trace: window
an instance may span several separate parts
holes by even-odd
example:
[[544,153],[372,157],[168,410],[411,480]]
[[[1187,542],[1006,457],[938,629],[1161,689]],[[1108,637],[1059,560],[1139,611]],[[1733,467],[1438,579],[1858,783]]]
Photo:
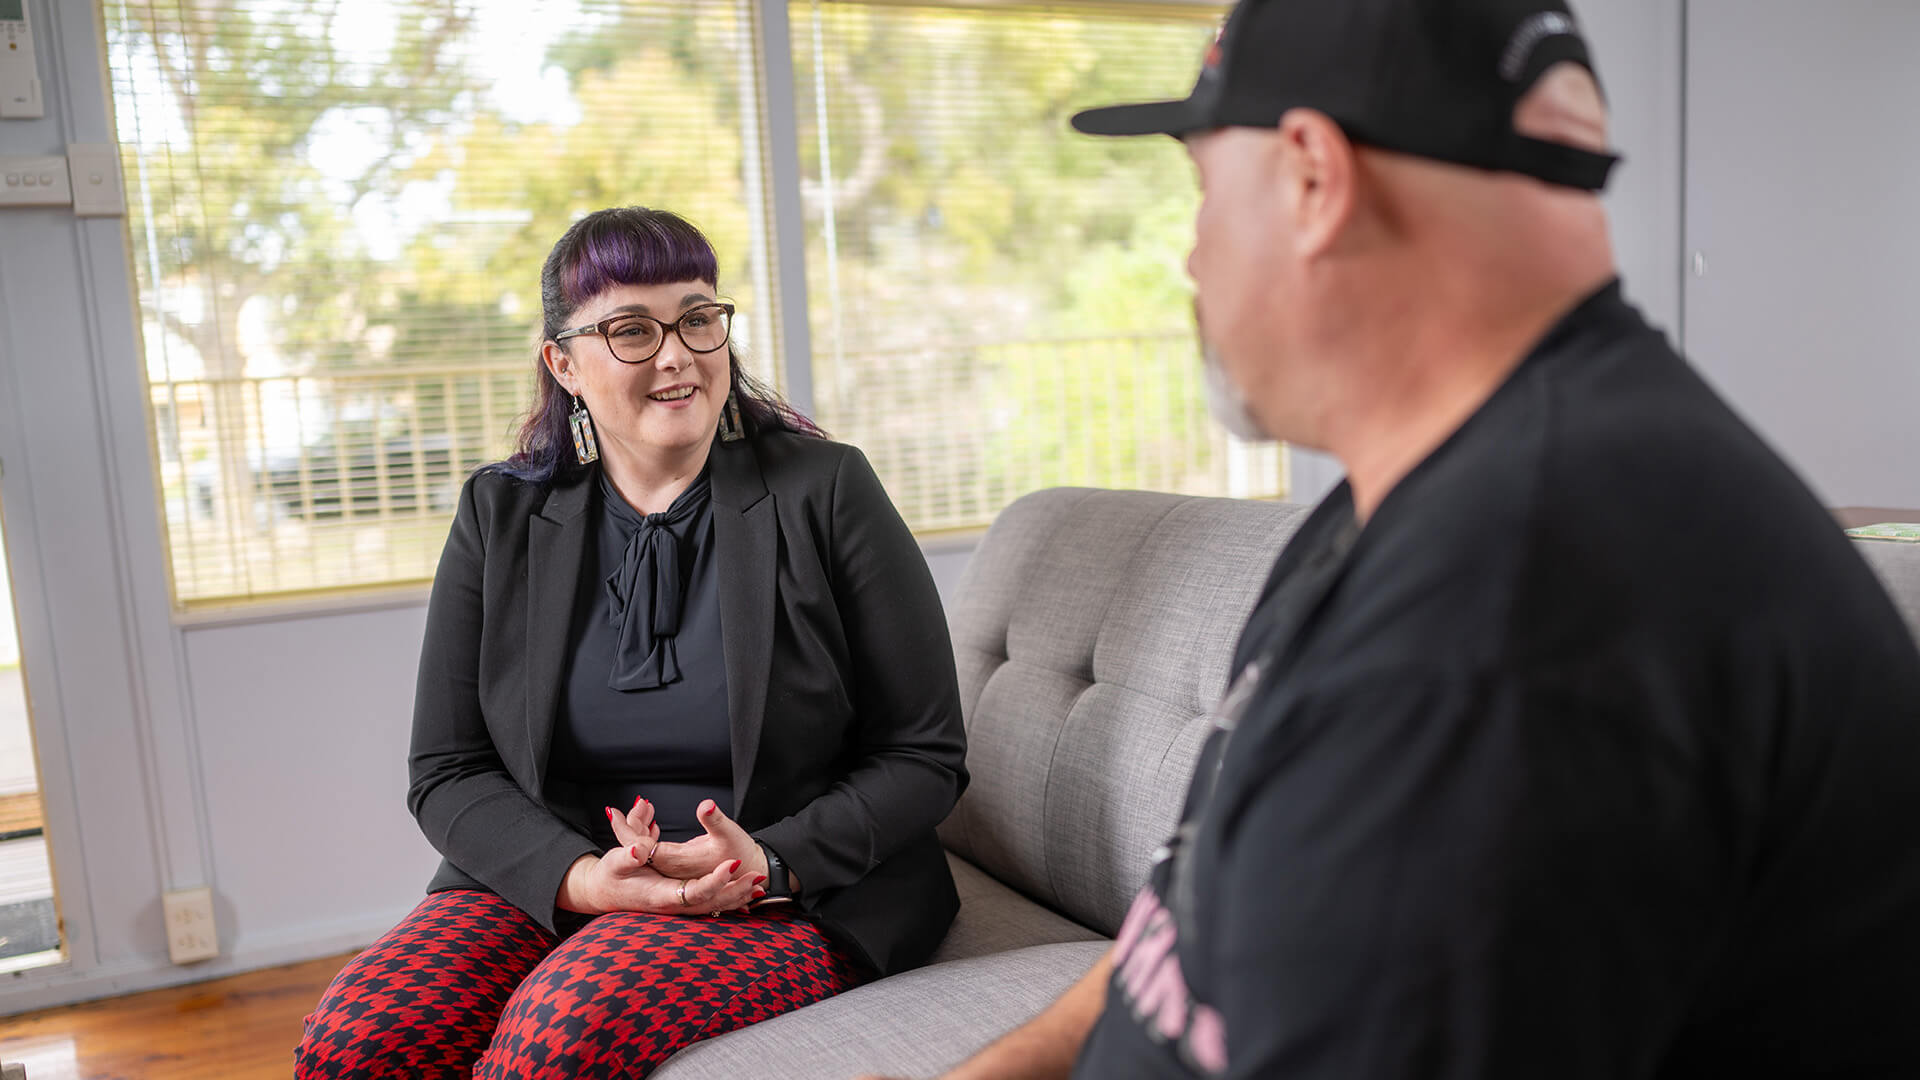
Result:
[[578,214],[604,205],[642,203],[679,209],[706,229],[722,255],[721,277],[742,308],[735,332],[761,374],[778,377],[765,300],[774,294],[764,255],[751,26],[740,4],[715,0],[581,0],[570,2],[403,0],[374,4],[288,0],[108,0],[106,25],[175,601],[182,607],[293,592],[429,579],[461,484],[471,467],[503,456],[530,394],[540,309],[538,272],[548,247]]
[[[1174,4],[1026,8],[799,2],[788,8],[788,41],[755,22],[753,0],[108,0],[104,6],[160,487],[177,606],[188,608],[312,591],[423,581],[432,575],[458,488],[471,467],[504,456],[529,399],[539,318],[538,270],[549,246],[581,212],[634,202],[679,210],[709,232],[721,254],[722,288],[741,303],[735,334],[755,372],[780,386],[788,366],[808,366],[817,416],[833,435],[865,447],[910,523],[919,531],[983,527],[1008,500],[1038,487],[1067,483],[1259,496],[1279,493],[1279,451],[1234,445],[1204,418],[1184,272],[1194,195],[1190,166],[1169,140],[1089,140],[1066,127],[1073,109],[1132,96],[1184,94],[1222,9]],[[791,49],[802,221],[807,281],[777,282],[758,54]],[[776,308],[805,291],[812,355],[780,356]]]
[[1011,499],[1038,488],[1067,484],[1258,496],[1280,493],[1280,451],[1234,445],[1206,416],[1185,266],[1197,196],[1190,163],[1172,139],[1094,139],[1071,131],[1068,118],[1082,106],[1186,95],[1223,10],[1181,5],[976,9],[812,1],[790,7],[807,230],[808,290],[817,417],[832,433],[865,448],[908,521],[920,531],[982,527]]

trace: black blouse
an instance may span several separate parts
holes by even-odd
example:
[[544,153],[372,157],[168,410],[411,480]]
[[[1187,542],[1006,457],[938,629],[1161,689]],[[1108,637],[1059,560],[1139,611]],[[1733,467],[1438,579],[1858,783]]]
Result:
[[601,808],[630,809],[639,795],[652,801],[664,840],[686,840],[701,833],[694,810],[709,797],[732,815],[732,760],[709,477],[704,471],[663,514],[641,515],[626,503],[601,471],[593,507],[595,540],[588,546],[571,629],[569,663],[549,764],[548,787],[554,801],[582,808],[596,826],[594,838],[611,848],[615,840]]

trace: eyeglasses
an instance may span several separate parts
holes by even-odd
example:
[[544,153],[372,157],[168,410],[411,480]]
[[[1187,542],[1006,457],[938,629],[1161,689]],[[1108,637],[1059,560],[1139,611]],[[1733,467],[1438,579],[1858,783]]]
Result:
[[592,325],[569,329],[553,336],[555,342],[595,333],[604,338],[617,361],[629,364],[640,364],[651,360],[663,346],[668,330],[674,331],[691,352],[709,353],[724,347],[729,340],[731,319],[736,307],[727,301],[697,305],[685,311],[670,325],[647,315],[633,314],[615,315]]

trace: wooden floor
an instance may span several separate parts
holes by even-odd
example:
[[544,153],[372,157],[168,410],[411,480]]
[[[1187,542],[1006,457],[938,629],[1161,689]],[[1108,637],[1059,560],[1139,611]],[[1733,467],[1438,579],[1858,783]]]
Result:
[[351,954],[194,985],[0,1019],[0,1063],[26,1062],[28,1080],[288,1080],[303,1018],[314,1007],[332,976],[351,958]]
[[0,834],[44,828],[40,798],[37,792],[0,795]]

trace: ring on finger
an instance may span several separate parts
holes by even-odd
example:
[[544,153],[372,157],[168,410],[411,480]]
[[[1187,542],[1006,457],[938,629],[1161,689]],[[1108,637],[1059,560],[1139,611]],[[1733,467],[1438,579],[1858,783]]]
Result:
[[650,849],[648,854],[642,864],[643,867],[650,867],[654,856],[660,843],[656,841]]
[[678,890],[678,895],[679,903],[683,906],[691,906],[686,894],[686,889],[687,883],[682,881]]

